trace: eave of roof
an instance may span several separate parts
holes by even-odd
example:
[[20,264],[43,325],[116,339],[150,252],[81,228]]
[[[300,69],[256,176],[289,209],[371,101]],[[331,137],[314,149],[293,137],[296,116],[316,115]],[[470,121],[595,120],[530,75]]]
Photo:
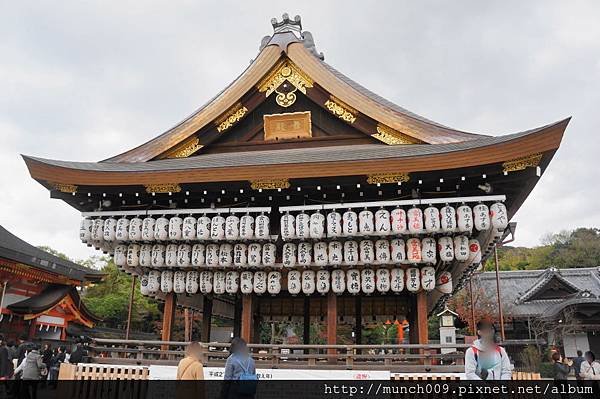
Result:
[[84,267],[68,260],[63,259],[40,249],[28,243],[9,232],[4,227],[0,226],[0,257],[10,260],[28,265],[46,271],[64,276],[74,280],[83,282],[90,281],[100,281],[104,275],[102,272]]

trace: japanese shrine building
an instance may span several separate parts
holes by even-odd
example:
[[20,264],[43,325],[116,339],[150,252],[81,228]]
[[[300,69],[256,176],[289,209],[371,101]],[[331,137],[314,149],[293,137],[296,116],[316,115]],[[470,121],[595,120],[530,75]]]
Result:
[[[82,213],[81,240],[112,255],[121,269],[140,276],[144,293],[166,301],[163,339],[168,340],[174,305],[223,299],[234,304],[234,333],[256,343],[261,320],[294,320],[305,323],[304,342],[309,342],[308,326],[311,321],[320,321],[327,330],[327,343],[337,343],[338,323],[356,326],[355,342],[360,343],[362,321],[409,320],[411,342],[427,343],[427,316],[442,309],[447,298],[464,283],[501,237],[510,220],[537,183],[559,147],[569,118],[540,127],[496,137],[460,131],[423,118],[374,94],[327,64],[309,32],[302,30],[300,17],[272,21],[274,33],[261,40],[259,53],[241,75],[215,97],[177,125],[148,142],[101,162],[74,162],[23,156],[32,177],[49,190],[51,198],[60,199]],[[210,323],[210,306],[202,306],[206,323]]]
[[86,307],[80,297],[77,289],[90,283],[99,282],[103,276],[101,272],[83,267],[73,262],[60,258],[31,245],[15,236],[0,226],[0,279],[2,294],[0,302],[0,331],[7,339],[14,339],[25,333],[31,339],[66,340],[68,327],[73,323],[92,328],[98,320]]

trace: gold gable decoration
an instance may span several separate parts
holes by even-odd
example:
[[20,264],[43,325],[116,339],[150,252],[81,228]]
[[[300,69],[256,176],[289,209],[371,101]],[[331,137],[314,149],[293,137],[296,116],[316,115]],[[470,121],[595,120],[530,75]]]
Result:
[[264,179],[254,180],[250,181],[252,190],[263,190],[284,189],[288,189],[291,185],[288,178],[282,179]]
[[395,145],[418,144],[422,142],[412,137],[391,128],[387,126],[382,124],[378,124],[376,130],[377,128],[377,133],[371,136],[389,145]]
[[195,138],[181,146],[177,147],[171,152],[167,156],[167,158],[184,158],[188,157],[203,147],[200,143],[199,138]]
[[355,122],[358,112],[335,97],[331,96],[324,104],[327,109],[334,115],[343,120],[351,124]]
[[217,132],[221,133],[229,129],[238,122],[245,116],[248,111],[248,109],[240,103],[238,103],[231,108],[220,118],[216,121],[217,127]]
[[504,174],[505,173],[524,170],[528,167],[538,167],[543,155],[542,153],[536,153],[527,156],[507,161],[502,164]]
[[182,190],[180,185],[176,183],[166,183],[164,184],[159,184],[145,185],[145,189],[147,193],[177,193],[182,191],[180,190]]
[[265,92],[266,97],[275,92],[280,85],[285,81],[286,81],[293,85],[296,89],[305,94],[306,94],[306,88],[313,88],[313,80],[307,75],[290,60],[286,59],[279,62],[273,69],[258,85],[259,92]]
[[50,182],[48,182],[51,186],[54,189],[61,192],[66,193],[72,194],[76,193],[78,189],[78,185],[60,183]]
[[367,176],[367,183],[372,184],[386,184],[402,182],[408,182],[410,179],[409,173],[399,172],[397,173],[389,173],[371,174]]

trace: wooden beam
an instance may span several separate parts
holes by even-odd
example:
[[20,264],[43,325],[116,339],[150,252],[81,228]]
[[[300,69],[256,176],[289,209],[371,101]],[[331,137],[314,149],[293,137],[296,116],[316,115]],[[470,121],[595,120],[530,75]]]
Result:
[[241,335],[241,328],[242,306],[242,299],[240,295],[238,294],[235,298],[234,309],[233,332],[233,336],[236,337],[240,337]]
[[355,299],[355,326],[354,330],[355,334],[355,344],[360,345],[362,342],[362,297],[358,294]]
[[252,318],[253,298],[252,294],[243,294],[242,297],[242,303],[241,326],[241,331],[240,335],[242,339],[249,343],[252,337]]
[[136,275],[133,275],[129,300],[128,309],[128,314],[126,327],[125,340],[129,340],[130,336],[132,310],[134,298],[134,294],[136,285]]
[[[337,341],[337,296],[334,292],[330,291],[327,298],[327,345],[336,345]],[[335,355],[338,350],[331,348],[327,350],[329,355]],[[336,358],[329,358],[330,363],[336,363]]]
[[303,329],[303,344],[307,345],[310,344],[310,300],[309,296],[305,296],[304,298],[304,302]]
[[[416,316],[417,334],[418,344],[428,344],[428,311],[427,296],[427,292],[422,290],[416,294]],[[430,359],[424,359],[422,364],[431,364]],[[421,355],[425,355],[425,350],[421,349],[419,351]]]
[[175,311],[176,305],[176,297],[175,293],[168,293],[165,299],[163,315],[162,332],[162,341],[171,341],[171,336],[172,330]]
[[201,333],[201,338],[200,338],[202,342],[210,342],[211,328],[212,317],[213,301],[213,297],[203,296],[203,311]]

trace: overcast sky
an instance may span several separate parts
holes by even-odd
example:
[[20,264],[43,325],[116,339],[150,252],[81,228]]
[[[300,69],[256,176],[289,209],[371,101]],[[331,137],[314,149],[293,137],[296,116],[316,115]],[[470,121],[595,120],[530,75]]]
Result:
[[117,1],[60,1],[1,2],[0,9],[0,224],[34,245],[48,245],[79,259],[95,253],[78,242],[79,214],[62,201],[50,199],[48,191],[31,179],[19,154],[67,160],[98,161],[131,148],[171,127],[213,96],[240,73],[256,55],[261,38],[273,32],[269,20],[286,12],[301,15],[304,29],[313,32],[318,50],[324,52],[327,62],[371,90],[412,111],[451,127],[473,132],[499,135],[528,129],[573,116],[562,145],[546,173],[514,219],[519,222],[516,245],[538,245],[543,234],[583,226],[600,226],[600,174],[597,160],[600,155],[600,1],[368,1],[299,1],[283,9],[280,1]]

